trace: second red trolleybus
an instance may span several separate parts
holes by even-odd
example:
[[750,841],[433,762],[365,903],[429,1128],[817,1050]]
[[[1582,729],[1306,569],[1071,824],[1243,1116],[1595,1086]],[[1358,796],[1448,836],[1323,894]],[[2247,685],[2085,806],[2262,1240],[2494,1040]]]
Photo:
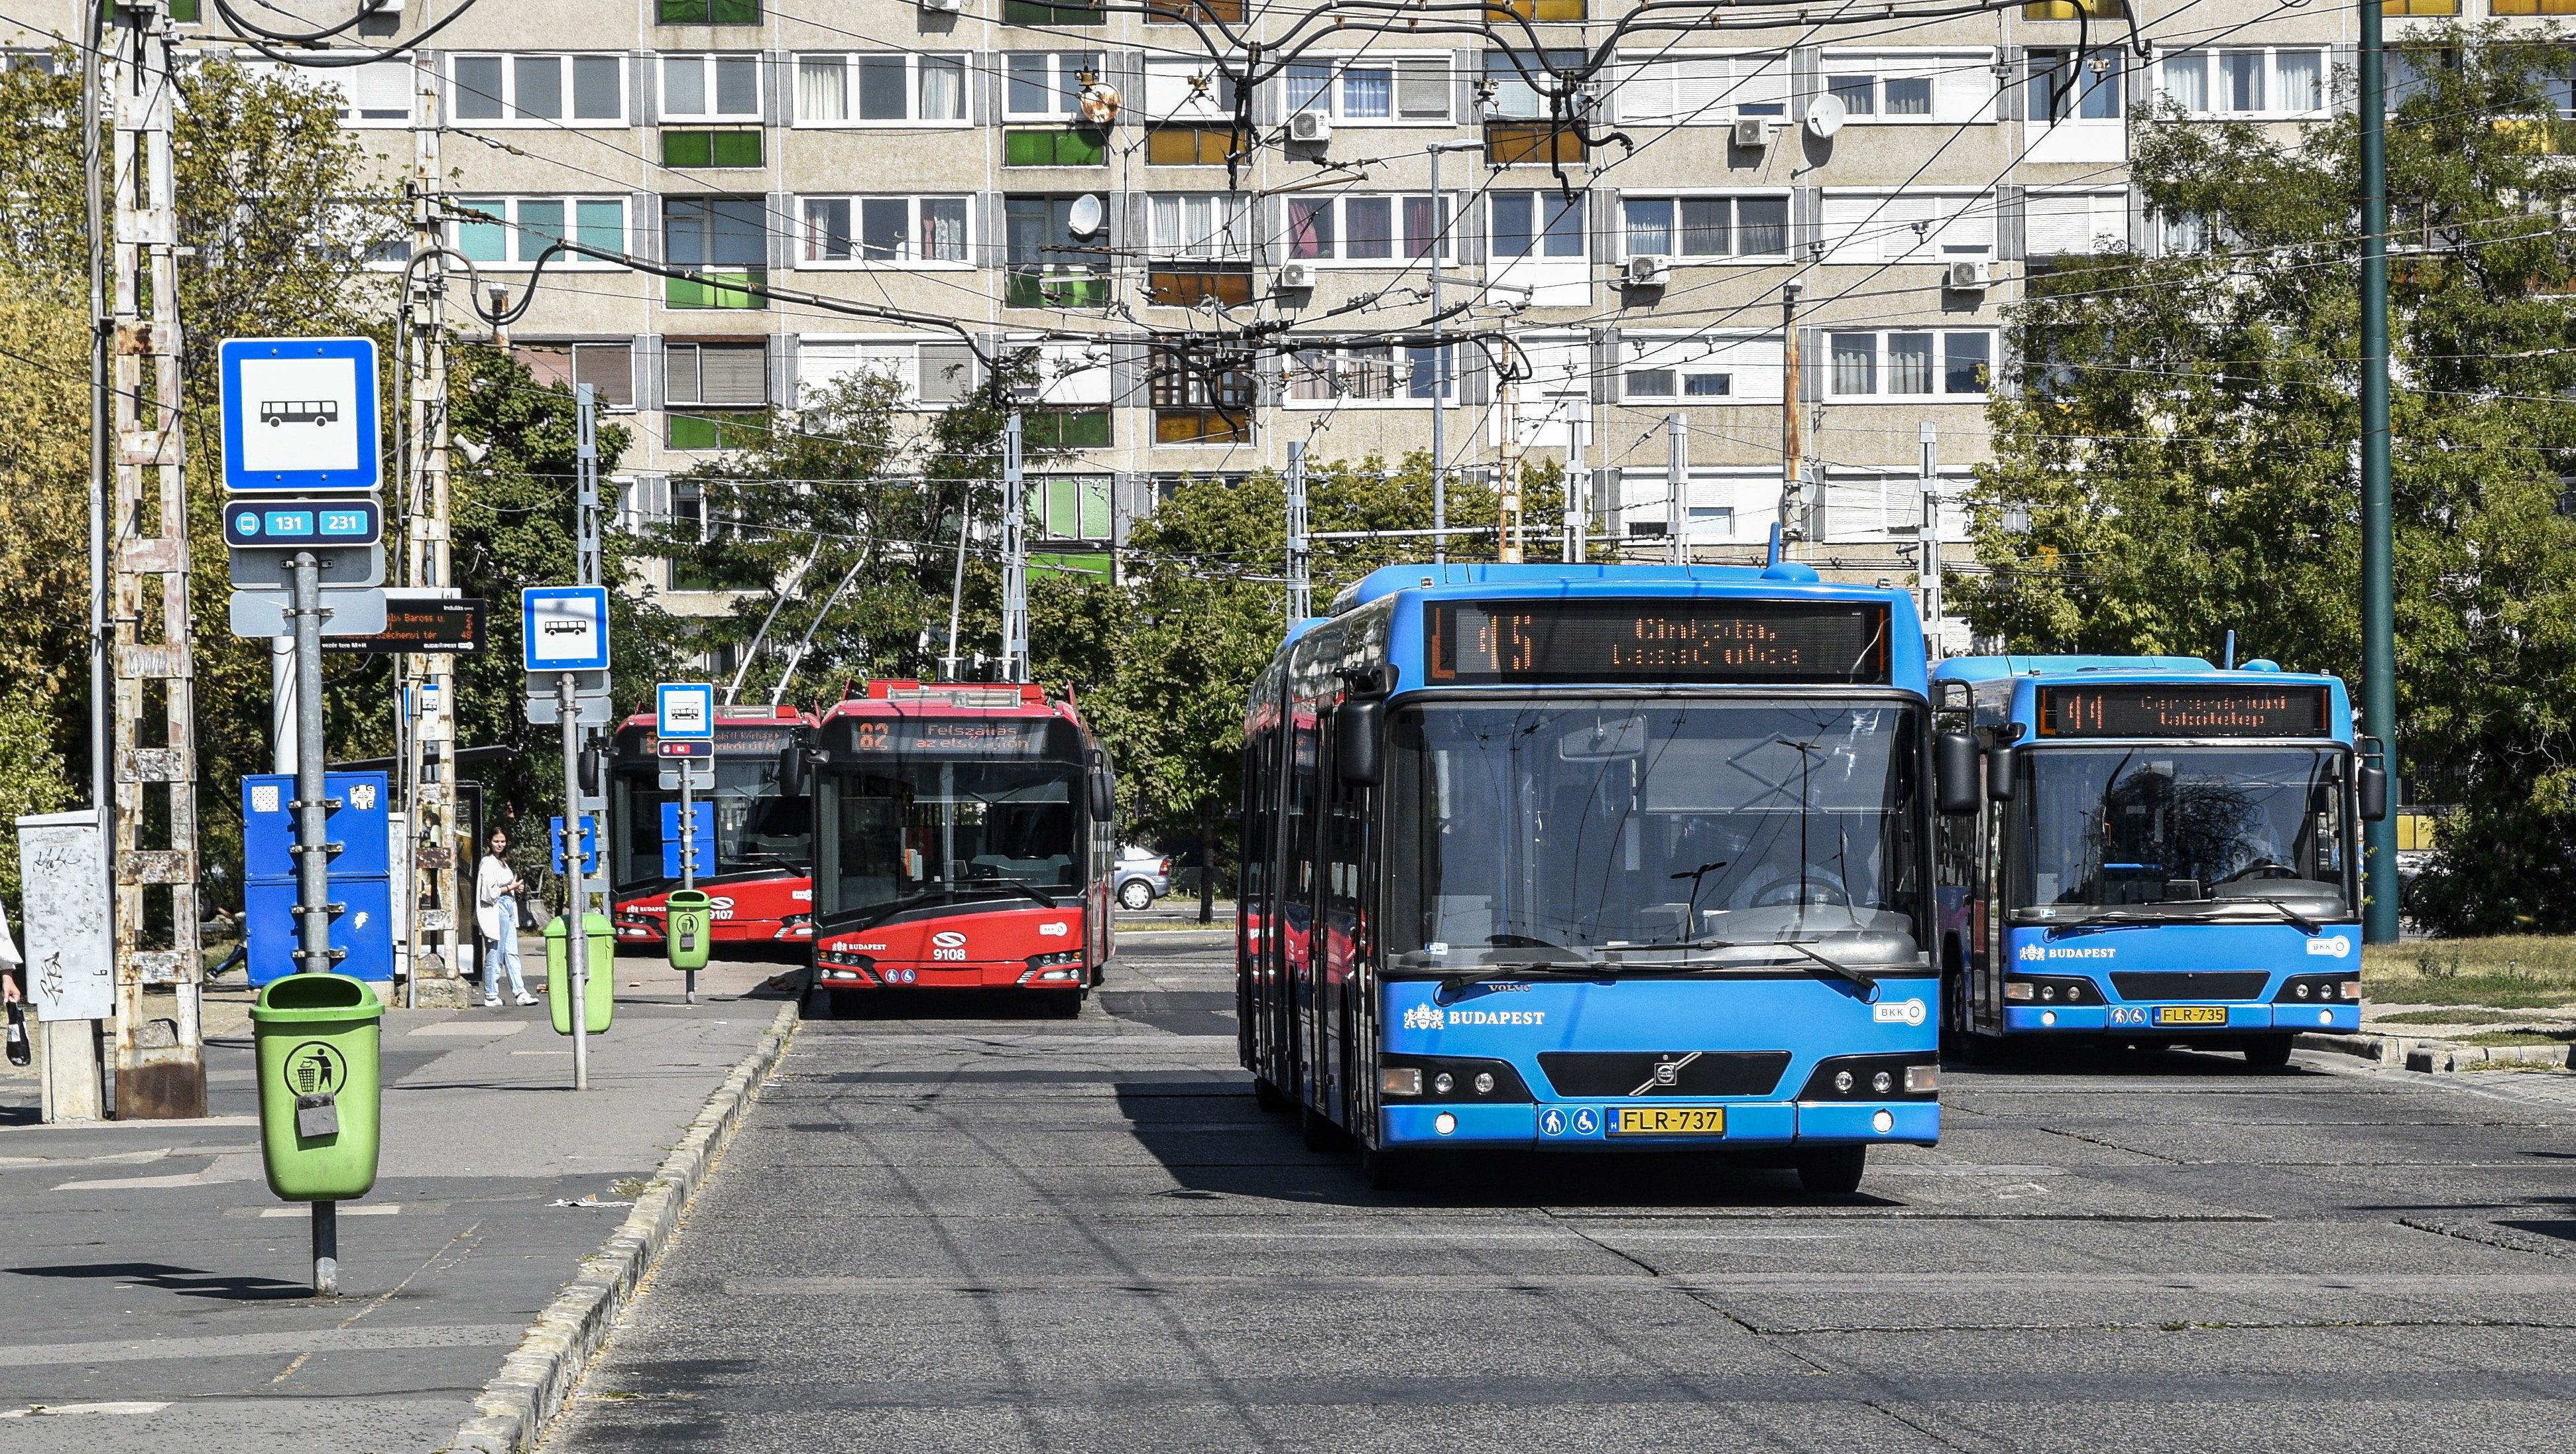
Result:
[[1029,990],[1060,1014],[1077,1014],[1111,953],[1110,891],[1118,847],[1112,823],[1114,790],[1107,757],[1074,708],[1031,684],[933,684],[880,680],[823,713],[813,736],[811,791],[816,827],[814,992],[836,998],[933,988]]
[[[800,785],[783,783],[791,753],[812,725],[812,716],[790,706],[718,707],[713,789],[696,791],[696,802],[712,805],[715,832],[712,872],[699,874],[696,887],[709,893],[715,905],[710,937],[716,946],[807,945],[812,936],[811,801]],[[628,718],[616,735],[610,763],[610,878],[613,918],[619,943],[659,947],[665,938],[667,894],[678,886],[678,789],[660,787],[662,774],[686,760],[656,757],[656,717],[647,711]]]

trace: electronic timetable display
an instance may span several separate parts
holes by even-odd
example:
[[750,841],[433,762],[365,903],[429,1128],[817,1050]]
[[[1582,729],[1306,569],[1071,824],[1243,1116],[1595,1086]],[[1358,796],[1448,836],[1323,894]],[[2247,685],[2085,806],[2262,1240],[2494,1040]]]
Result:
[[1045,718],[896,718],[863,717],[839,722],[838,746],[865,756],[878,754],[934,760],[1020,761],[1076,761],[1079,757],[1079,739],[1070,724]]
[[2279,686],[2229,685],[2193,686],[2116,684],[2111,686],[2039,687],[2037,736],[2044,738],[2102,737],[2125,738],[2309,738],[2330,736],[2328,690],[2322,686],[2283,685]]
[[1888,609],[1877,603],[1675,598],[1620,601],[1510,601],[1426,604],[1425,631],[1429,681],[1434,685],[1691,684],[1867,685],[1891,681]]

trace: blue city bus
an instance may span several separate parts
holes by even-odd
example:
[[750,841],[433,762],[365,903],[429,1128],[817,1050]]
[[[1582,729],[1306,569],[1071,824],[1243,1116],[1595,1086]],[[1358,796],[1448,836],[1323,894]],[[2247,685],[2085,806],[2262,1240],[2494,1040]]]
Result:
[[1808,566],[1455,565],[1383,568],[1341,594],[1332,617],[1300,623],[1258,679],[1247,708],[1238,984],[1242,1057],[1265,1109],[1297,1112],[1316,1149],[1355,1143],[1372,1182],[1407,1180],[1450,1148],[1724,1153],[1794,1167],[1811,1192],[1852,1191],[1872,1143],[1933,1144],[1939,1132],[1928,684],[1919,620],[1906,592],[1823,584]]
[[1946,660],[1933,674],[1943,769],[1967,779],[1983,756],[1984,810],[1942,819],[1938,857],[1945,1039],[1971,1058],[2022,1037],[2240,1050],[2257,1067],[2286,1064],[2297,1032],[2358,1029],[2361,1005],[2360,822],[2387,812],[2387,781],[2375,742],[2356,739],[2345,687],[2335,676],[2286,673],[2267,660],[2225,670],[2194,657],[1998,656]]

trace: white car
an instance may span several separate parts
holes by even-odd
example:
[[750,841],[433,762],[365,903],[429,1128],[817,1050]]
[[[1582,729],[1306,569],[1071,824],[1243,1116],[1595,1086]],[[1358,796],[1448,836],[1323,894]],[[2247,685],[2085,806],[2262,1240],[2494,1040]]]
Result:
[[1149,908],[1156,899],[1170,893],[1170,858],[1130,844],[1123,847],[1113,877],[1113,893],[1117,903],[1128,910],[1139,911]]

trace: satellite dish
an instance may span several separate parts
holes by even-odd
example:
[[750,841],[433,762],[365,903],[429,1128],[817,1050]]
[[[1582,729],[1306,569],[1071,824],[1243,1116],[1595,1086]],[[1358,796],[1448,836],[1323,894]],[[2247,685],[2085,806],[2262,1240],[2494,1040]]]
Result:
[[1105,127],[1114,123],[1122,105],[1121,97],[1115,87],[1104,84],[1095,84],[1084,89],[1079,99],[1079,109],[1085,121],[1095,126]]
[[1807,131],[1818,139],[1830,139],[1841,129],[1847,118],[1847,108],[1840,98],[1830,94],[1816,96],[1808,105],[1803,120]]
[[1070,208],[1067,227],[1074,236],[1087,237],[1100,233],[1105,221],[1105,210],[1101,200],[1097,195],[1085,194],[1075,199]]

